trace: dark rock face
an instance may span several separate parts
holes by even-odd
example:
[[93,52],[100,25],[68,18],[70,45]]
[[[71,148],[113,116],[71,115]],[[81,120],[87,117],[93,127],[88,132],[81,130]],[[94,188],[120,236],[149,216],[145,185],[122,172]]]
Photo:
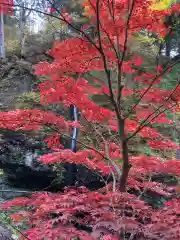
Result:
[[[0,176],[1,180],[0,185],[0,190],[5,190],[13,188],[21,188],[27,190],[36,191],[40,191],[46,188],[48,191],[51,184],[55,181],[56,177],[56,173],[50,167],[42,165],[41,163],[37,161],[38,155],[38,151],[45,151],[40,143],[33,142],[32,140],[26,139],[24,135],[10,132],[7,131],[7,134],[4,133],[3,138],[1,135],[0,144],[0,169],[3,169],[4,177]],[[53,188],[56,189],[56,184]]]
[[66,171],[62,172],[64,178],[59,178],[58,171],[54,171],[53,168],[42,164],[37,160],[38,156],[38,151],[44,154],[48,152],[48,149],[44,149],[40,143],[31,140],[27,138],[22,134],[15,133],[6,131],[0,140],[0,169],[3,169],[4,174],[0,178],[0,198],[4,199],[8,199],[12,198],[16,196],[21,196],[25,194],[17,191],[19,190],[32,191],[50,191],[54,192],[61,191],[66,186],[85,186],[90,189],[95,190],[105,185],[105,180],[99,176],[95,173],[82,166],[77,166],[75,173],[74,171],[75,176],[73,176],[73,172],[69,172],[69,164],[64,164],[64,166],[59,166],[60,172],[64,167]]
[[76,178],[77,182],[77,186],[85,186],[89,189],[94,190],[96,190],[103,187],[112,180],[112,176],[110,176],[104,177],[99,174],[95,172],[90,170],[83,166],[79,166],[77,172]]
[[[24,139],[24,135],[15,135],[14,137],[8,133],[8,136],[4,136],[4,139],[1,138],[0,145],[0,169],[3,169],[3,176],[0,175],[0,198],[4,199],[8,199],[24,195],[24,193],[18,193],[17,190],[34,191],[50,191],[55,192],[60,191],[66,186],[85,186],[91,190],[95,190],[105,185],[105,181],[99,176],[95,173],[82,166],[78,166],[74,168],[71,168],[69,164],[65,164],[62,166],[58,166],[58,171],[53,171],[53,168],[42,164],[37,160],[38,156],[38,150],[41,154],[46,152],[38,142],[38,144],[34,142]],[[58,176],[59,170],[60,172],[63,166],[67,171],[62,172],[63,176],[63,179]],[[76,169],[74,172],[70,172],[69,169]],[[1,191],[5,189],[5,192]]]
[[1,165],[8,180],[8,185],[19,188],[30,189],[34,191],[40,191],[46,188],[47,190],[50,185],[51,185],[52,181],[56,179],[56,174],[52,172],[52,170],[48,168],[49,169],[44,169],[44,167],[40,170],[37,168],[32,168],[28,166],[21,164],[4,164],[2,165]]

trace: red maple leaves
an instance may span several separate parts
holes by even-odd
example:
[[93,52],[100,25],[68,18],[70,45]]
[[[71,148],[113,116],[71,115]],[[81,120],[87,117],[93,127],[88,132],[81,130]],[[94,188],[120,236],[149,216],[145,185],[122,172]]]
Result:
[[[29,215],[25,211],[21,211],[18,216],[13,214],[12,217],[15,221],[20,221],[24,218],[33,227],[25,232],[28,238],[38,240],[45,238],[50,239],[55,239],[62,236],[66,239],[70,239],[73,237],[78,237],[83,240],[90,240],[101,239],[100,237],[104,236],[105,238],[111,236],[111,239],[118,239],[126,233],[142,239],[158,239],[159,234],[166,240],[171,240],[172,235],[174,239],[178,239],[179,235],[178,230],[179,225],[178,216],[180,204],[178,199],[167,202],[165,208],[161,210],[154,210],[142,201],[137,199],[135,195],[124,193],[117,193],[111,192],[104,194],[97,192],[90,192],[86,189],[82,188],[69,188],[63,193],[54,194],[44,193],[34,194],[31,199],[21,198],[3,204],[4,208],[16,206],[21,202],[21,206],[27,207],[31,207],[32,211]],[[89,227],[89,233],[82,230],[79,230],[75,227],[84,228]],[[168,229],[168,224],[173,227]],[[53,218],[49,218],[49,216],[54,216]]]
[[[155,154],[151,156],[140,153],[132,154],[131,145],[138,144],[143,139],[144,145],[156,153],[160,150],[174,150],[178,148],[177,144],[172,142],[170,138],[166,137],[155,128],[155,124],[173,124],[174,122],[166,117],[165,113],[167,109],[174,111],[178,108],[180,98],[178,85],[173,91],[163,90],[158,87],[164,76],[163,70],[161,66],[156,67],[155,72],[149,72],[139,73],[137,68],[144,64],[144,60],[131,51],[131,47],[127,45],[134,35],[142,29],[153,32],[159,36],[164,37],[169,31],[162,20],[166,16],[179,9],[179,4],[166,11],[153,11],[150,7],[151,1],[137,0],[133,1],[123,0],[112,1],[100,0],[98,5],[98,0],[91,0],[83,5],[88,8],[87,12],[92,24],[99,30],[98,36],[92,39],[85,33],[80,37],[75,37],[55,44],[50,53],[54,59],[53,63],[44,62],[36,65],[36,74],[42,76],[48,76],[48,79],[38,85],[42,105],[62,103],[66,109],[72,104],[77,107],[81,114],[81,121],[67,121],[66,117],[58,116],[51,112],[47,112],[36,109],[32,110],[19,110],[0,113],[0,128],[6,128],[14,130],[36,131],[48,126],[52,133],[44,140],[54,152],[43,155],[38,159],[43,163],[50,165],[67,162],[85,166],[104,175],[112,174],[119,182],[117,167],[122,176],[126,170],[127,190],[136,190],[140,192],[149,191],[162,196],[170,197],[171,193],[169,188],[163,184],[157,183],[146,178],[158,173],[169,173],[178,177],[180,173],[180,162],[175,160],[166,161]],[[14,206],[21,206],[30,207],[30,213],[26,214],[22,212],[18,215],[11,216],[15,221],[26,219],[30,225],[30,229],[26,233],[28,237],[36,240],[45,239],[57,239],[61,237],[67,239],[78,236],[82,239],[120,239],[125,236],[131,239],[170,240],[179,238],[179,227],[178,217],[179,199],[170,201],[164,208],[156,211],[135,196],[126,192],[122,193],[115,191],[107,191],[103,194],[99,192],[90,192],[84,188],[71,188],[62,193],[55,194],[45,193],[39,193],[29,198],[21,198],[2,204],[7,208]],[[72,127],[78,127],[81,134],[100,136],[101,142],[93,141],[88,145],[78,141],[80,146],[76,153],[63,148],[59,139],[61,135],[71,138]],[[92,100],[91,95],[105,95],[111,104],[111,108],[103,107]],[[138,88],[128,86],[126,77],[131,77],[132,83],[138,84]],[[90,73],[107,73],[103,76],[89,78]],[[90,232],[81,230],[77,229],[81,227],[90,227]],[[65,21],[69,21],[69,15],[64,14]],[[117,186],[116,182],[111,185],[111,189]],[[127,152],[125,153],[124,144],[127,144]],[[104,130],[99,133],[98,127]],[[132,138],[137,135],[139,140]],[[93,132],[89,131],[89,124]],[[101,231],[104,235],[100,236]],[[105,135],[109,134],[109,138]]]

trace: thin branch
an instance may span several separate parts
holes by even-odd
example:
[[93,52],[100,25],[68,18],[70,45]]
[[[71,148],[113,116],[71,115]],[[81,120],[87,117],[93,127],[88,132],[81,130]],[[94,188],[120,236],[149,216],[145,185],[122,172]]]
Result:
[[[136,134],[146,126],[147,126],[160,115],[168,110],[170,110],[170,109],[175,107],[177,104],[177,103],[173,105],[170,107],[171,108],[165,109],[160,112],[155,116],[147,123],[143,125],[142,123],[133,134],[127,138],[127,142],[128,141],[133,138]],[[147,122],[145,121],[141,122],[143,123]],[[150,116],[146,117],[149,118],[149,117]]]
[[[92,150],[98,154],[104,159],[110,162],[113,161],[111,159],[103,155],[101,152],[94,148],[89,146],[86,144],[78,140],[76,140],[77,142],[78,143],[84,147],[88,149]],[[57,129],[52,127],[53,126],[49,126],[48,123],[46,126],[53,130],[54,131],[58,132],[59,134],[70,139],[74,139],[72,137],[66,134],[62,133]]]
[[[105,150],[106,156],[110,159],[109,151],[107,142],[103,136],[97,129],[96,127],[92,125],[95,130],[97,133],[98,134],[100,135],[103,140],[105,146]],[[111,160],[111,163],[116,171],[118,175],[119,178],[121,176],[121,172],[118,167],[114,162],[114,161]],[[116,190],[116,179],[115,175],[113,171],[111,171],[111,172],[113,179],[113,192],[117,191]]]
[[[63,22],[64,22],[73,29],[80,33],[81,34],[99,51],[99,48],[98,47],[92,40],[85,32],[78,28],[74,25],[67,21],[63,15],[62,14],[62,13],[57,10],[61,17],[61,18],[49,13],[44,12],[40,10],[35,9],[23,6],[17,5],[18,4],[13,4],[14,7],[18,7],[32,11],[45,15],[50,17],[55,18]],[[0,2],[0,5],[11,6],[12,6],[12,4],[4,3]]]
[[[104,29],[101,23],[100,18],[99,21],[98,21],[101,28],[108,38],[109,41],[115,53],[117,60],[119,60],[118,52],[117,51],[114,44],[113,43],[113,42],[110,37],[109,33]],[[89,0],[89,2],[92,8],[93,8],[95,12],[96,14],[96,9],[91,2],[91,0]],[[111,13],[111,9],[109,9],[110,15]]]
[[[30,15],[32,11],[33,10],[29,10],[29,11],[25,17],[27,19]],[[37,0],[34,0],[34,1],[31,5],[31,9],[32,7],[33,6],[35,5],[35,2]]]
[[[119,110],[120,110],[121,104],[121,98],[123,86],[122,85],[122,67],[126,53],[127,48],[128,36],[129,27],[130,21],[133,11],[135,3],[135,0],[132,0],[132,3],[131,8],[129,7],[130,3],[130,0],[127,2],[129,3],[128,6],[128,11],[130,11],[128,15],[125,31],[125,34],[124,47],[121,60],[118,64],[118,82],[117,86],[118,94],[117,101]],[[119,41],[118,44],[119,46]]]
[[97,0],[96,5],[96,13],[97,29],[97,33],[99,45],[99,49],[103,60],[104,68],[107,78],[110,92],[110,98],[115,110],[117,117],[118,119],[120,116],[117,104],[114,98],[114,96],[112,88],[111,77],[110,70],[108,68],[106,60],[106,57],[104,53],[101,40],[100,29],[100,13],[99,4],[99,0]]
[[36,12],[47,16],[53,17],[62,21],[64,20],[60,18],[49,13],[44,12],[40,10],[24,6],[23,6],[16,4],[11,5],[13,4],[11,4],[0,2],[0,5],[10,6],[22,8],[27,10]]
[[177,61],[164,69],[165,70],[158,75],[155,75],[157,76],[153,78],[149,86],[145,91],[140,97],[136,104],[132,107],[128,114],[124,119],[127,119],[134,110],[136,107],[141,101],[146,94],[151,88],[156,80],[160,77],[164,75],[166,72],[177,64],[180,63],[180,60]]
[[[67,25],[81,34],[83,35],[81,36],[85,36],[86,39],[100,52],[100,49],[99,48],[87,34],[82,30],[78,28],[74,25],[67,21],[60,11],[55,7],[54,6],[55,11],[62,17],[62,21],[63,21],[67,24],[69,24]],[[51,4],[53,3],[49,0],[46,0]],[[52,16],[54,16],[53,14]]]
[[[159,113],[157,114],[159,115],[154,116],[147,124],[143,125],[147,120],[157,112],[163,107],[165,103],[164,103],[162,104],[151,114],[144,119],[140,125],[136,130],[131,136],[126,139],[129,140],[132,138],[141,130],[146,126],[149,124],[161,114],[166,111],[170,109],[164,109],[166,110]],[[179,83],[170,95],[165,101],[166,101],[170,100],[172,96],[178,87],[180,83]],[[173,107],[177,105],[177,102],[174,106],[173,104]]]

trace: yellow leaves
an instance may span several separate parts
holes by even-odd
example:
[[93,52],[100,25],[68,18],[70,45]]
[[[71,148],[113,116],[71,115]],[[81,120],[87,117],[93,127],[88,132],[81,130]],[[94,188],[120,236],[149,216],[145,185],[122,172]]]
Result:
[[83,15],[89,17],[90,15],[90,6],[84,6],[84,8]]
[[178,102],[176,107],[175,112],[176,116],[178,116],[179,118],[180,114],[180,102]]
[[15,103],[15,107],[19,109],[33,109],[35,107],[40,107],[40,97],[39,93],[35,92],[27,92],[29,93],[24,93],[17,97]]
[[4,172],[3,173],[3,169],[0,169],[0,176],[2,176]]
[[122,167],[123,163],[122,159],[117,159],[113,160],[114,162],[115,163],[120,167]]
[[151,9],[154,10],[159,11],[168,9],[171,5],[171,4],[176,2],[176,0],[160,0],[156,1],[158,0],[155,1],[153,0],[153,4],[151,5]]
[[150,45],[154,43],[155,40],[156,39],[145,35],[144,36],[139,34],[136,38],[137,40],[141,42],[146,44],[150,44]]
[[76,23],[83,23],[87,22],[87,18],[86,17],[82,18],[84,17],[80,18],[78,18],[74,20]]
[[84,6],[83,13],[84,16],[89,17],[91,16],[91,8],[89,2],[89,0],[82,0],[82,5]]

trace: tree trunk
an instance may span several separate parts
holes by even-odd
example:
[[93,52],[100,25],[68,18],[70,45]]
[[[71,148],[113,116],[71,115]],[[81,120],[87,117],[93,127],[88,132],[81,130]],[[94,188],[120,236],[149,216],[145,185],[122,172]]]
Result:
[[121,176],[119,180],[119,189],[121,192],[125,192],[126,190],[126,185],[128,177],[130,166],[129,162],[128,149],[128,144],[126,139],[125,130],[125,123],[124,119],[119,119],[118,123],[119,129],[120,138],[121,142],[122,158],[123,161],[122,172]]
[[129,163],[128,148],[127,141],[122,141],[121,145],[123,160],[122,172],[119,183],[119,189],[121,192],[125,192],[126,190],[126,185],[128,177],[129,171],[130,168]]
[[5,52],[4,37],[4,15],[3,10],[1,10],[0,17],[1,18],[0,23],[0,57],[3,58],[5,57]]
[[169,40],[167,40],[166,45],[166,56],[169,57],[170,57],[171,49],[171,41]]

